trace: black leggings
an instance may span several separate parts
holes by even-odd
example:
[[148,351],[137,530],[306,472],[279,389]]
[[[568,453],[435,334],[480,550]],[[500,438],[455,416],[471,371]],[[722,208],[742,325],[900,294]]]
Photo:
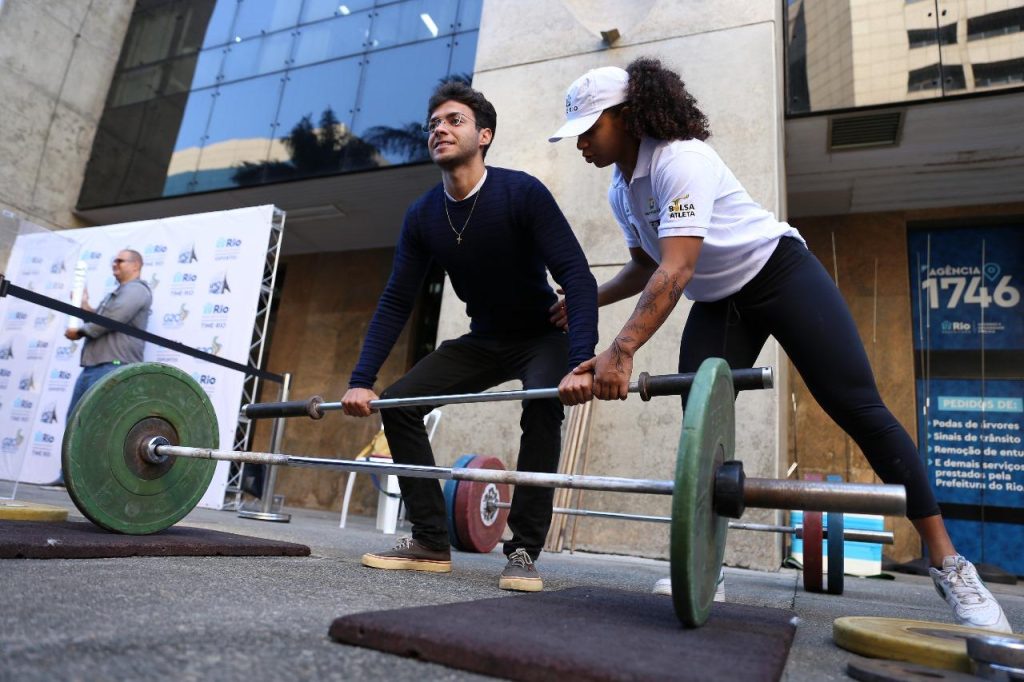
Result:
[[694,303],[682,336],[679,361],[679,372],[694,372],[707,357],[722,357],[734,368],[751,368],[769,335],[773,335],[783,347],[819,405],[861,448],[875,472],[886,484],[904,484],[907,494],[907,515],[911,520],[939,514],[939,509],[920,456],[912,439],[884,404],[878,392],[873,374],[856,326],[842,296],[819,261],[795,238],[783,238],[762,270],[738,292],[720,301]]

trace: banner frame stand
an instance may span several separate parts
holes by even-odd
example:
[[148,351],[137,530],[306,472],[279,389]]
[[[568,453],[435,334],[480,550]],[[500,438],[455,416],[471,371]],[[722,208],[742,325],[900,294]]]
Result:
[[[262,364],[276,284],[276,280],[286,215],[284,211],[275,206],[273,210],[273,216],[264,263],[264,267],[249,353],[247,360],[251,366],[262,369]],[[225,496],[221,510],[236,511],[241,509],[243,500],[242,483],[246,464],[231,463],[225,491]],[[237,451],[249,451],[253,429],[252,421],[239,412],[239,418],[236,428],[233,449]],[[260,377],[253,375],[247,375],[243,384],[241,405],[258,402],[258,393],[260,386]]]

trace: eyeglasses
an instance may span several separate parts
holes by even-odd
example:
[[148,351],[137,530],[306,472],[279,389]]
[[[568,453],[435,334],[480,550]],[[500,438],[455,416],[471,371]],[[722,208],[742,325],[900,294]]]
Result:
[[442,117],[430,118],[422,128],[423,132],[432,133],[443,123],[450,128],[455,128],[460,126],[467,121],[475,123],[474,119],[463,113],[459,112],[454,112]]
[[115,258],[112,260],[112,264],[117,265],[128,262],[134,262],[134,260],[130,259]]

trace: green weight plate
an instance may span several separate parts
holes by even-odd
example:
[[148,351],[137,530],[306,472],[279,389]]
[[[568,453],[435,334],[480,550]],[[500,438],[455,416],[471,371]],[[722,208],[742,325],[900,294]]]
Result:
[[727,530],[727,519],[716,514],[713,505],[714,473],[723,462],[733,459],[735,444],[734,389],[730,370],[725,360],[710,358],[702,363],[697,373],[686,404],[678,455],[672,503],[671,544],[670,554],[673,605],[677,616],[685,627],[698,627],[704,624],[709,616],[724,555]]
[[62,461],[67,491],[78,509],[94,523],[110,531],[136,535],[155,533],[176,523],[193,509],[208,488],[216,466],[215,461],[187,458],[169,458],[159,465],[148,462],[141,457],[141,448],[152,436],[165,436],[172,444],[213,449],[219,445],[219,432],[215,411],[207,395],[189,375],[174,367],[153,363],[125,365],[103,377],[79,401],[68,423],[63,440]]

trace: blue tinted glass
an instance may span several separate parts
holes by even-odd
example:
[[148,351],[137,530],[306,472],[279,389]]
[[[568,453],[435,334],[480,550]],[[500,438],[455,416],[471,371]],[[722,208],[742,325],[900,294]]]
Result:
[[451,59],[450,74],[471,81],[474,71],[478,31],[472,31],[467,33],[461,33],[454,36],[454,45]]
[[[377,142],[385,158],[392,164],[424,159],[426,136],[415,137],[426,116],[426,107],[431,94],[439,82],[446,76],[451,46],[447,40],[434,40],[404,47],[372,53],[366,61],[362,95],[358,104],[354,128],[358,136]],[[413,144],[397,144],[406,139],[414,140]],[[389,138],[396,140],[389,146],[382,143]],[[422,140],[422,147],[416,142]]]
[[288,66],[288,62],[295,37],[294,32],[287,31],[262,37],[255,37],[230,45],[227,49],[222,75],[225,83],[256,75],[260,75],[282,70]]
[[479,28],[483,0],[460,0],[456,30],[461,31],[475,30]]
[[167,179],[164,186],[163,195],[179,194],[194,191],[190,185],[193,181],[201,149],[205,142],[206,131],[216,92],[212,89],[190,93],[167,169]]
[[455,14],[458,7],[456,3],[443,0],[412,0],[375,9],[371,32],[371,47],[375,50],[412,42],[432,39],[437,37],[451,34],[454,30]]
[[301,5],[298,0],[240,0],[237,17],[232,30],[232,38],[245,38],[265,33],[269,33],[296,26]]
[[338,172],[347,166],[345,159],[349,158],[361,168],[373,164],[374,150],[351,134],[351,125],[362,61],[357,57],[295,70],[288,74],[275,134],[288,150],[288,166],[277,165],[268,169],[268,181]]
[[240,158],[252,158],[264,155],[278,106],[282,85],[282,76],[274,75],[220,86],[207,130],[206,146],[229,142],[242,142],[257,149],[256,153],[245,152]]
[[429,94],[448,73],[469,78],[472,74],[482,0],[162,0],[142,3],[133,16],[90,161],[91,170],[79,198],[83,206],[97,206],[376,166],[427,160],[424,134],[420,130]]
[[190,93],[179,129],[174,149],[176,153],[192,147],[198,148],[204,146],[207,126],[215,97],[217,92],[213,89]]
[[361,61],[357,57],[294,70],[288,74],[276,127],[277,137],[285,136],[306,115],[316,124],[327,109],[332,110],[339,121],[347,126],[351,125],[358,87]]
[[199,53],[190,89],[197,89],[212,86],[219,82],[219,78],[227,52],[227,47],[214,47],[203,51]]
[[362,12],[302,27],[299,31],[295,55],[295,65],[299,66],[364,52],[370,25],[370,12]]
[[203,48],[226,44],[232,37],[231,30],[238,6],[238,0],[216,0],[212,15],[206,28],[202,44]]
[[305,0],[300,19],[301,24],[338,16],[346,16],[359,11],[371,8],[374,0]]
[[287,154],[280,143],[273,139],[273,118],[278,106],[282,84],[281,76],[269,76],[226,85],[219,88],[206,130],[205,143],[197,170],[194,191],[202,191],[238,185],[237,175],[244,163],[261,164],[268,159],[287,159]]

